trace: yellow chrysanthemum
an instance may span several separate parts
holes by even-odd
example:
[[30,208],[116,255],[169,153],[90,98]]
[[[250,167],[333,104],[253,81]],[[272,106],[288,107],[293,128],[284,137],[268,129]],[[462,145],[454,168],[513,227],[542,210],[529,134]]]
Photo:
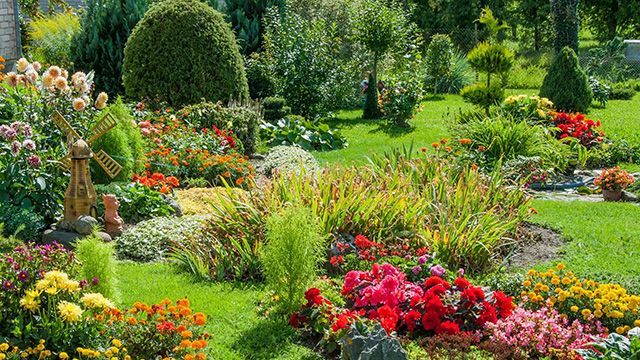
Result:
[[80,300],[85,307],[92,309],[99,309],[112,308],[115,306],[100,293],[87,293]]
[[71,323],[78,322],[81,318],[82,313],[82,309],[77,305],[66,301],[61,301],[58,305],[57,309],[60,316],[64,321]]

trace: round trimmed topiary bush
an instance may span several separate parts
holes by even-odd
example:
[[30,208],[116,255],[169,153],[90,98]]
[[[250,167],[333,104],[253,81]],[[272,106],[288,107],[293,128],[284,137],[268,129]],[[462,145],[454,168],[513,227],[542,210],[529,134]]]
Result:
[[243,60],[239,52],[233,33],[221,14],[203,2],[187,0],[168,0],[154,3],[133,31],[126,45],[123,69],[123,81],[127,95],[133,98],[167,102],[174,107],[197,103],[203,99],[215,102],[248,99],[248,89]]

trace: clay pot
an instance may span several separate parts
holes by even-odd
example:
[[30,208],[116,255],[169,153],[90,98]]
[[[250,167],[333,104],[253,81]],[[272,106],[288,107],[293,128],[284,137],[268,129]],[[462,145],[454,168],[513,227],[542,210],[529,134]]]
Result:
[[620,201],[622,197],[622,190],[607,190],[603,189],[602,191],[603,197],[605,201]]

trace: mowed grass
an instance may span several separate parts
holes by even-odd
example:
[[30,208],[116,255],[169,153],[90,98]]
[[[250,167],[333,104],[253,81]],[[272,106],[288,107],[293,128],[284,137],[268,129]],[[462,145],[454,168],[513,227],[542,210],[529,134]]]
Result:
[[[362,110],[341,111],[328,123],[333,127],[338,128],[350,143],[346,149],[324,152],[313,153],[321,163],[361,164],[366,162],[366,158],[374,154],[381,154],[394,148],[399,148],[413,144],[416,149],[423,147],[430,148],[430,144],[448,136],[448,124],[451,120],[452,115],[461,110],[471,109],[472,105],[464,102],[460,95],[446,95],[428,98],[422,105],[422,109],[411,122],[411,128],[405,128],[390,126],[384,119],[378,120],[362,120]],[[637,94],[632,101],[611,100],[606,108],[593,107],[588,114],[590,118],[602,120],[602,128],[606,134],[615,138],[625,138],[631,141],[640,141],[640,94]],[[506,95],[525,94],[532,95],[537,94],[539,90],[529,89],[522,90],[508,89]]]
[[620,282],[640,293],[640,267],[638,263],[640,255],[640,206],[628,203],[610,203],[600,202],[535,200],[532,205],[539,213],[533,217],[533,222],[561,231],[568,241],[563,250],[563,261],[580,276],[594,276],[601,280]]
[[207,316],[207,331],[212,335],[209,346],[209,359],[320,359],[317,355],[307,348],[293,343],[298,337],[285,320],[275,321],[259,316],[256,310],[258,301],[263,290],[262,285],[221,283],[196,283],[188,276],[176,272],[171,266],[164,264],[144,264],[122,263],[118,268],[119,286],[123,305],[130,305],[137,301],[156,303],[166,298],[173,300],[188,297],[195,312],[204,312]]

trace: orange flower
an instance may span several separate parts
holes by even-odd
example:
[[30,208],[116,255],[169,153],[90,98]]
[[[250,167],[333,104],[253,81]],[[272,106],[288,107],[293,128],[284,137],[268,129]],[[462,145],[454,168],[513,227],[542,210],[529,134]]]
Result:
[[196,359],[199,360],[205,360],[206,358],[206,354],[204,353],[199,353],[196,355]]
[[127,323],[130,325],[136,325],[138,322],[136,318],[132,317],[128,317],[127,319]]
[[208,345],[207,341],[203,340],[197,340],[192,342],[192,348],[197,349],[204,349]]
[[431,144],[432,147],[436,149],[440,147],[440,143],[436,142],[435,142]]
[[239,186],[244,182],[244,178],[242,177],[238,178],[235,182],[235,184]]
[[191,309],[183,307],[180,310],[180,315],[184,316],[188,316],[191,315],[192,312]]
[[468,145],[472,143],[472,140],[467,138],[462,138],[464,139],[460,139],[459,142],[462,145]]
[[162,186],[158,191],[163,194],[168,194],[170,192],[170,188],[166,185],[162,185]]
[[184,348],[190,348],[192,346],[192,342],[190,340],[186,339],[185,339],[181,341],[179,347]]
[[232,174],[228,171],[225,172],[221,175],[226,178],[229,178],[231,175]]
[[195,358],[196,357],[192,354],[186,354],[184,358],[184,360],[194,360]]
[[192,332],[188,330],[183,330],[185,331],[180,332],[180,335],[183,337],[181,338],[187,339],[193,337],[193,333]]
[[194,314],[194,323],[199,326],[205,325],[206,321],[206,316],[202,313],[198,313]]
[[179,300],[175,303],[179,306],[188,307],[190,307],[190,303],[188,299],[189,298],[184,298]]

